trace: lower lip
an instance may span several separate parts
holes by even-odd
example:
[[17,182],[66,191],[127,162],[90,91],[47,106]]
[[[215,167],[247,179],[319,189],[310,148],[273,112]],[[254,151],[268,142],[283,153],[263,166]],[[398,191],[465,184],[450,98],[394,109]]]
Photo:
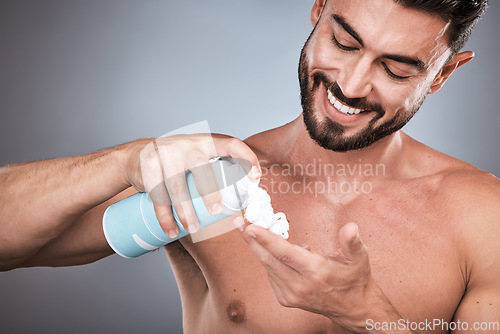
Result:
[[327,117],[341,124],[346,125],[352,125],[361,121],[369,115],[373,113],[364,111],[358,114],[347,115],[341,112],[331,104],[328,98],[327,93],[326,87],[323,86],[324,89],[320,90],[323,95],[325,110]]

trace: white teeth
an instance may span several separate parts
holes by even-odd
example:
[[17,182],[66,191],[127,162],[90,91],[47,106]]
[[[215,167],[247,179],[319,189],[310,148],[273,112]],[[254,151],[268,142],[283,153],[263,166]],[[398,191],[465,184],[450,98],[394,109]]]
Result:
[[341,112],[346,114],[350,114],[350,110],[351,108],[344,105],[342,105],[342,107],[340,109]]
[[363,110],[359,109],[353,108],[347,106],[343,104],[333,96],[333,95],[328,88],[327,91],[328,98],[331,104],[338,110],[343,113],[349,115],[358,114]]

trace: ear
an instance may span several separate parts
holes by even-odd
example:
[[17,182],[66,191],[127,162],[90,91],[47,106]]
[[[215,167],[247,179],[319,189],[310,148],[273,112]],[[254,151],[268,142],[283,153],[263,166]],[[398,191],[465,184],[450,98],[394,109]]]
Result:
[[437,92],[444,84],[450,76],[456,69],[472,60],[474,57],[474,53],[471,51],[467,51],[456,54],[448,63],[445,64],[435,78],[429,89],[429,94]]
[[315,0],[315,2],[311,11],[311,22],[313,26],[316,26],[317,22],[318,22],[324,7],[326,0]]

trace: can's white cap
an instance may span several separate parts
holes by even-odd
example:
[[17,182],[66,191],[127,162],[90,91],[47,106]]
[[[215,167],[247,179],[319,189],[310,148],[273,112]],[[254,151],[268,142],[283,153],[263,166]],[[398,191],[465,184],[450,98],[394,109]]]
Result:
[[274,213],[271,203],[271,199],[268,193],[263,189],[259,187],[259,180],[251,180],[240,165],[234,159],[225,158],[221,158],[212,162],[224,204],[223,214],[232,215],[240,212],[246,208],[244,216],[249,222],[267,229],[285,239],[289,238],[288,237],[289,224],[284,213],[280,212]]
[[249,189],[253,187],[258,187],[259,180],[251,180],[247,175],[243,168],[235,161],[233,159],[221,158],[212,163],[214,170],[218,170],[220,167],[220,180],[216,172],[216,176],[218,179],[219,187],[222,197],[224,206],[223,211],[224,214],[231,215],[235,214],[246,208],[248,204],[248,197]]

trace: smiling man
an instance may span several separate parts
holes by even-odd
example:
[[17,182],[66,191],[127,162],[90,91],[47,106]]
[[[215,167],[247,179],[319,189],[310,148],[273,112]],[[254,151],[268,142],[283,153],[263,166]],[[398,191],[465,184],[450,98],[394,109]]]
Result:
[[[270,192],[274,209],[285,212],[290,222],[290,240],[284,240],[254,225],[195,243],[189,237],[165,246],[181,293],[185,333],[316,333],[424,331],[438,333],[451,332],[500,333],[500,270],[500,183],[494,176],[419,143],[400,130],[417,111],[427,95],[438,91],[455,69],[473,59],[473,52],[459,52],[486,6],[486,1],[458,0],[429,1],[419,0],[316,0],[311,12],[312,32],[301,53],[299,69],[303,114],[287,125],[252,136],[243,142],[222,136],[178,136],[155,141],[152,174],[166,177],[165,194],[182,199],[186,194],[180,179],[173,183],[169,175],[184,175],[185,170],[218,154],[249,159],[255,167],[252,177],[262,176],[260,184]],[[140,140],[87,156],[5,167],[0,172],[3,187],[1,204],[28,193],[34,212],[45,212],[41,217],[21,209],[26,203],[2,206],[0,257],[3,269],[43,265],[55,266],[88,263],[111,254],[101,229],[102,214],[110,204],[134,192],[148,190],[140,170],[140,153],[152,141]],[[177,233],[170,206],[156,202],[155,209],[163,229],[171,235]],[[194,231],[198,223],[191,206],[172,201],[183,223]],[[213,213],[220,212],[221,197],[216,192],[203,198]],[[56,209],[49,204],[54,201],[62,205]]]
[[[471,60],[474,55],[470,52],[458,53],[448,44],[451,30],[459,28],[445,21],[437,14],[431,14],[411,7],[447,7],[420,1],[370,2],[358,1],[344,2],[333,3],[334,10],[312,19],[319,21],[301,54],[299,71],[305,124],[311,136],[321,147],[339,152],[363,148],[398,130],[407,123],[419,108],[427,94],[439,90],[453,70]],[[440,8],[445,14],[448,9]]]
[[[428,94],[439,90],[454,70],[472,59],[473,52],[459,52],[472,28],[467,20],[474,21],[486,4],[476,1],[332,1],[316,1],[310,18],[315,28],[301,52],[299,71],[303,115],[286,126],[250,138],[247,142],[267,164],[310,164],[316,161],[354,165],[358,162],[373,166],[382,164],[386,167],[384,175],[369,174],[361,179],[372,186],[369,195],[352,188],[350,192],[327,192],[316,198],[274,194],[273,204],[290,217],[292,244],[310,244],[312,252],[289,244],[256,227],[248,227],[244,237],[266,268],[275,293],[282,304],[325,315],[344,330],[358,332],[365,330],[402,331],[416,328],[397,322],[404,318],[418,324],[440,319],[451,323],[449,327],[435,325],[417,329],[435,332],[462,329],[472,330],[474,322],[498,321],[500,314],[500,285],[494,277],[500,272],[498,238],[500,231],[500,196],[498,179],[471,166],[436,151],[412,139],[399,130],[412,118]],[[331,183],[331,175],[306,176],[316,182]],[[334,181],[353,184],[353,175],[337,175]],[[468,323],[465,327],[452,327],[460,321]],[[498,325],[484,332],[499,332]],[[265,145],[269,142],[279,143],[271,149]]]

